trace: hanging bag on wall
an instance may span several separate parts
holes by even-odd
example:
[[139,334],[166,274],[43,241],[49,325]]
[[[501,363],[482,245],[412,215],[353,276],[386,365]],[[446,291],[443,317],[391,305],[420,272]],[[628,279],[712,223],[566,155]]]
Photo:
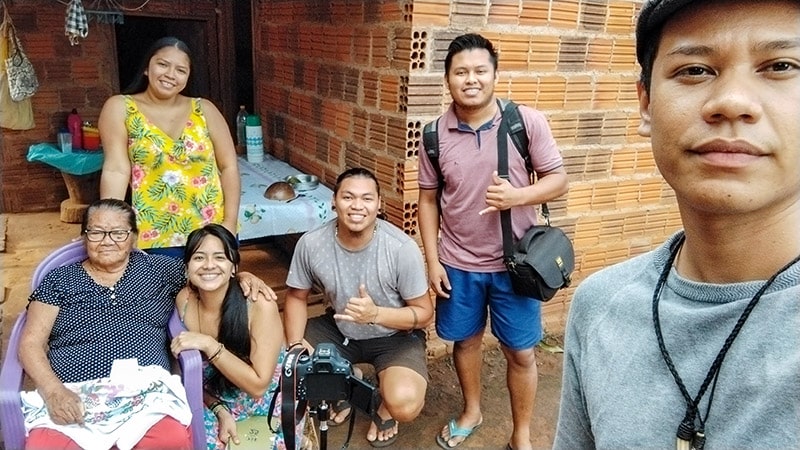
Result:
[[8,48],[9,54],[6,59],[6,69],[11,99],[18,102],[33,96],[38,91],[39,83],[32,64],[23,50],[14,26],[9,19],[8,32]]
[[0,127],[15,130],[26,130],[34,128],[34,120],[31,99],[26,97],[20,101],[14,101],[11,95],[7,69],[7,60],[13,47],[12,38],[15,34],[13,32],[13,24],[5,6],[3,9],[4,13],[3,20],[0,24]]
[[[501,211],[501,226],[503,238],[504,262],[508,271],[515,294],[546,302],[552,298],[558,290],[569,285],[571,281],[571,274],[574,269],[574,251],[572,243],[561,229],[550,225],[548,208],[546,204],[542,204],[542,213],[545,219],[545,225],[535,225],[528,230],[516,245],[513,242],[510,209]],[[498,130],[498,176],[508,179],[508,162],[507,144],[508,124],[504,114]]]

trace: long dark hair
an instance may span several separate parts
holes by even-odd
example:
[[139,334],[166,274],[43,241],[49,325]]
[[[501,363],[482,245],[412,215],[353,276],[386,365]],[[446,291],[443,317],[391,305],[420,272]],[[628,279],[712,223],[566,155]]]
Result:
[[[226,349],[244,361],[249,364],[251,346],[248,322],[248,311],[247,300],[244,295],[239,284],[235,279],[231,279],[221,307],[221,315],[218,333],[218,341],[224,345]],[[218,224],[209,224],[190,233],[187,239],[184,256],[184,262],[188,268],[189,261],[207,236],[217,237],[222,243],[226,258],[234,264],[234,268],[238,267],[240,260],[239,245],[234,235],[224,227]],[[221,374],[218,370],[214,369],[208,379],[204,382],[207,390],[213,394],[219,395],[232,390],[237,387]],[[196,288],[190,285],[192,289]]]
[[[145,91],[149,82],[148,76],[144,73],[148,67],[151,59],[160,50],[167,47],[175,47],[186,54],[191,64],[192,59],[192,55],[191,51],[186,43],[175,37],[170,36],[163,37],[154,42],[148,49],[143,58],[132,82],[126,88],[122,90],[122,94],[130,95]],[[184,91],[187,91],[191,83],[191,72]]]

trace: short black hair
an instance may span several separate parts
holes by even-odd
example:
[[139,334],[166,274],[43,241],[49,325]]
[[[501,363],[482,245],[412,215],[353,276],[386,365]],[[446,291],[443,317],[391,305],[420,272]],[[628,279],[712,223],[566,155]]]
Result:
[[646,91],[649,92],[654,61],[657,50],[660,43],[662,30],[664,26],[677,11],[693,3],[697,4],[698,0],[646,0],[637,20],[636,31],[636,53],[637,59],[642,69],[640,76],[640,80],[645,87]]
[[445,60],[445,74],[448,74],[451,66],[453,57],[457,54],[465,50],[478,49],[483,49],[488,50],[494,71],[498,70],[498,54],[491,41],[478,34],[468,33],[457,37],[449,44],[448,51]]
[[337,178],[333,191],[335,197],[340,188],[343,181],[347,179],[353,177],[358,177],[372,179],[375,183],[378,196],[380,196],[380,185],[375,175],[369,170],[365,168],[361,167],[357,167],[348,169],[340,174]]

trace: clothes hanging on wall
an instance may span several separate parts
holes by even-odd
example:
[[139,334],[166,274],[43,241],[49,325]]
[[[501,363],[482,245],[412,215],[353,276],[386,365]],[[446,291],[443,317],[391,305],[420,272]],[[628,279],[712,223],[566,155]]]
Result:
[[8,75],[7,70],[7,61],[15,45],[15,35],[13,23],[7,9],[5,2],[2,2],[3,12],[3,20],[0,24],[0,127],[15,130],[26,130],[34,128],[34,122],[32,106],[30,96],[19,101],[14,101],[11,95]]
[[83,6],[81,0],[70,0],[67,10],[65,20],[65,33],[69,40],[71,45],[78,45],[79,43],[78,38],[85,38],[88,34],[88,20]]

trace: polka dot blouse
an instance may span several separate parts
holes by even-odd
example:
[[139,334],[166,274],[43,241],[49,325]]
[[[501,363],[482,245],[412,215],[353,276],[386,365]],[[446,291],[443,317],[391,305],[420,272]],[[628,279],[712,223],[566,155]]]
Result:
[[159,365],[170,371],[167,324],[174,307],[174,298],[185,283],[185,272],[183,262],[173,258],[133,251],[126,270],[114,286],[109,288],[96,283],[79,262],[58,268],[47,274],[40,285],[30,296],[30,301],[38,301],[59,307],[59,311],[50,334],[48,358],[54,371],[63,382],[76,382],[109,376],[114,359],[137,358],[140,365]]

